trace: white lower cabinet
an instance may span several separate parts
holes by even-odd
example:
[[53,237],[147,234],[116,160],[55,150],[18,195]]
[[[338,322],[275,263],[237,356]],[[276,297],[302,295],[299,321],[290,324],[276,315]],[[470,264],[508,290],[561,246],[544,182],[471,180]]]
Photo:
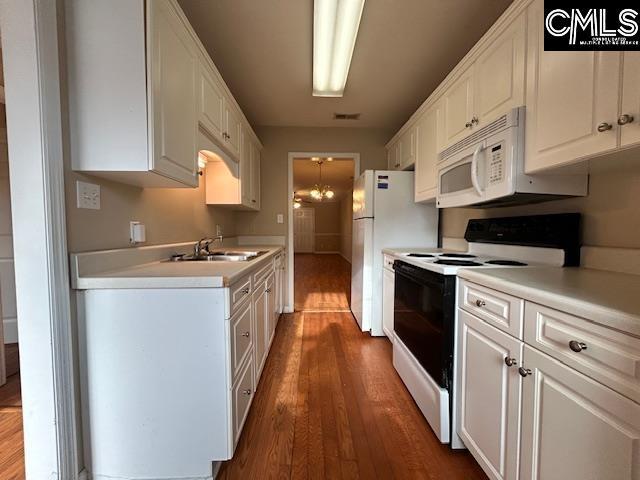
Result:
[[384,267],[383,272],[383,330],[386,336],[393,342],[394,338],[393,334],[394,328],[394,292],[395,276],[394,271]]
[[255,336],[254,349],[254,359],[256,375],[256,382],[261,373],[266,356],[267,336],[267,324],[266,320],[267,302],[267,296],[263,285],[257,286],[252,298],[254,325]]
[[248,414],[255,388],[255,383],[253,365],[253,359],[249,356],[239,377],[236,381],[232,388],[232,411],[233,433],[233,439],[234,449],[238,441],[245,421]]
[[[600,480],[639,480],[640,474],[640,404],[633,400],[635,390],[628,385],[638,380],[631,376],[624,384],[617,375],[596,376],[595,359],[611,371],[610,363],[630,365],[636,358],[627,334],[595,325],[587,319],[577,318],[524,300],[524,308],[532,314],[524,316],[525,332],[538,332],[536,336],[526,333],[523,341],[509,334],[507,325],[493,325],[471,312],[458,308],[457,389],[457,433],[491,480],[554,480],[577,479]],[[584,360],[572,361],[567,352],[567,344],[575,355]],[[624,344],[625,358],[615,349]],[[567,340],[574,337],[583,339],[582,343]],[[469,283],[460,279],[459,290]],[[557,336],[559,331],[567,332],[564,337]],[[496,297],[504,294],[494,291]]]
[[521,479],[526,480],[530,479],[637,480],[640,476],[640,405],[525,344],[524,367],[532,372],[523,379],[523,403]]
[[458,351],[461,374],[459,381],[458,401],[459,435],[476,459],[492,479],[517,479],[520,412],[520,393],[521,379],[517,369],[517,363],[521,359],[523,343],[472,315],[459,309],[460,329]]

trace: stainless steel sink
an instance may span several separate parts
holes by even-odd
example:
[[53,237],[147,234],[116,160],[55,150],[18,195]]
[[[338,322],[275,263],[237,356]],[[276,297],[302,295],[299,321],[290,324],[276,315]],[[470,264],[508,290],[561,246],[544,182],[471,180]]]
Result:
[[175,255],[170,258],[170,261],[216,261],[239,262],[250,261],[268,252],[267,251],[227,250],[213,250],[207,254],[196,255],[192,254]]

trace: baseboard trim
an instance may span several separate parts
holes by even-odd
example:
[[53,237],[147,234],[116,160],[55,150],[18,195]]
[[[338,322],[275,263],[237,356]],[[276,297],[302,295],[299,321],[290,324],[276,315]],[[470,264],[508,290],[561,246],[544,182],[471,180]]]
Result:
[[77,477],[77,480],[90,480],[90,477],[86,469],[82,469],[84,470],[80,471]]
[[4,344],[18,343],[18,333],[17,318],[5,318],[3,320],[4,340]]
[[342,252],[339,252],[340,256],[350,264],[351,264],[351,259],[347,258]]
[[312,253],[317,254],[336,254],[340,255],[340,252],[338,251],[315,251]]

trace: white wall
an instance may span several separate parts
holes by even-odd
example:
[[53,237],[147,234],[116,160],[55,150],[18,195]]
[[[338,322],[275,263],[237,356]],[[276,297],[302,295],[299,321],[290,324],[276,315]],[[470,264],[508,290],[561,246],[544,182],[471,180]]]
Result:
[[340,253],[347,261],[351,262],[352,246],[352,227],[353,223],[352,216],[352,196],[349,194],[341,200],[340,207],[340,216],[341,236]]

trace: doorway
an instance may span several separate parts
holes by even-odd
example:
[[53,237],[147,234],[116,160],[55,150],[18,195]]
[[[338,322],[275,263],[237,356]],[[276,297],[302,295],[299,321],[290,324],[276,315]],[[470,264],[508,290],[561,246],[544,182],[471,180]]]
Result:
[[289,311],[349,311],[351,276],[352,194],[354,178],[359,174],[359,159],[357,154],[290,154],[289,173],[290,197],[289,234]]

